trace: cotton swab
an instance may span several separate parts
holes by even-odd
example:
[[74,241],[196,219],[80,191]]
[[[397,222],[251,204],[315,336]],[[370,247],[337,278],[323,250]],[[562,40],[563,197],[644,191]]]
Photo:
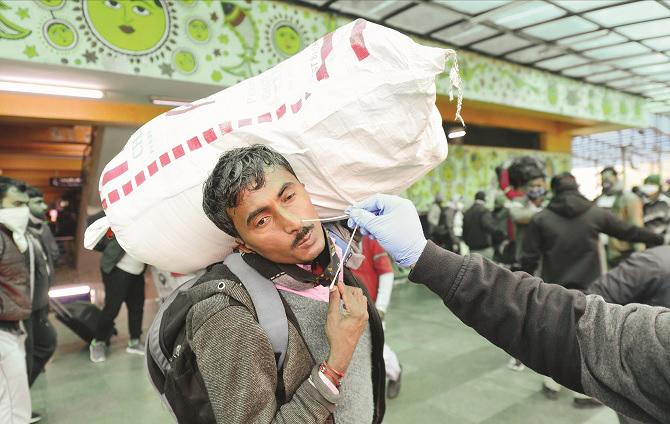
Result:
[[336,281],[342,269],[344,263],[346,259],[348,253],[356,232],[359,227],[357,223],[352,232],[352,234],[340,261],[340,263],[332,281],[329,288],[331,291]]
[[338,216],[329,218],[323,218],[307,219],[303,219],[302,222],[321,222],[326,223],[338,221],[349,218],[349,216],[347,215],[342,215]]

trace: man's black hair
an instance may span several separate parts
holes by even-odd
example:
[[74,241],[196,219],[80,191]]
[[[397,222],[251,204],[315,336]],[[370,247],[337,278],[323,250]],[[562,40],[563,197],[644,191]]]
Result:
[[606,173],[607,172],[611,172],[615,177],[618,176],[618,173],[613,166],[608,166],[604,168],[603,169],[600,173],[602,175]]
[[479,200],[484,201],[486,200],[486,193],[483,191],[478,191],[475,195],[475,200]]
[[44,196],[43,192],[37,188],[36,188],[32,186],[28,186],[26,191],[29,198],[31,199],[41,197],[43,198]]
[[575,178],[571,173],[567,172],[562,173],[552,177],[550,185],[552,191],[556,194],[567,191],[574,190],[578,190],[578,185]]
[[247,190],[253,191],[262,188],[265,184],[265,173],[269,168],[282,167],[295,176],[296,175],[288,161],[280,154],[267,146],[257,144],[246,147],[233,149],[223,154],[205,182],[203,190],[203,209],[208,218],[221,230],[234,237],[240,237],[231,218],[227,213],[227,209],[237,207],[242,193]]
[[27,188],[26,184],[24,182],[7,177],[3,176],[0,176],[0,202],[3,201],[8,191],[11,187],[15,187],[18,191],[22,192],[26,192]]

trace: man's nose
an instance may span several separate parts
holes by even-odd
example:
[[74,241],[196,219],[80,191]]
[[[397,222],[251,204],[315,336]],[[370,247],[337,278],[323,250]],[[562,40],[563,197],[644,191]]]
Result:
[[290,211],[286,209],[282,208],[278,208],[277,212],[281,219],[282,224],[285,230],[289,233],[293,233],[299,231],[302,227],[302,219]]

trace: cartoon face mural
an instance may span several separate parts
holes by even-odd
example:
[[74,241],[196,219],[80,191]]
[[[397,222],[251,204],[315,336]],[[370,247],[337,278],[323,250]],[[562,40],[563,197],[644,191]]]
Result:
[[292,27],[286,24],[278,25],[273,34],[273,43],[276,49],[281,53],[287,56],[291,56],[299,52],[302,46],[302,41],[298,32]]
[[52,10],[56,10],[62,8],[65,4],[65,0],[38,0],[38,4],[43,7]]
[[196,58],[192,52],[185,50],[179,50],[175,52],[173,60],[176,69],[182,73],[187,74],[193,73],[196,70],[197,66]]
[[44,35],[49,44],[58,49],[71,49],[77,44],[77,37],[76,32],[72,26],[68,22],[60,20],[50,20],[43,27]]
[[153,52],[163,44],[169,34],[170,17],[163,0],[85,0],[83,4],[85,18],[95,37],[108,47],[116,51],[132,55],[143,55]]
[[193,19],[188,22],[188,26],[187,28],[189,37],[193,40],[197,42],[205,42],[209,40],[209,29],[206,22],[201,19]]

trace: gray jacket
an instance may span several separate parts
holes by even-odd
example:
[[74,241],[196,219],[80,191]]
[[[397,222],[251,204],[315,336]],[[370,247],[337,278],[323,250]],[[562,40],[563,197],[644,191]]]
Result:
[[546,284],[540,279],[521,272],[514,273],[476,255],[463,257],[444,250],[429,242],[408,278],[412,281],[421,282],[442,298],[446,306],[460,319],[490,341],[534,370],[550,377],[570,389],[593,396],[620,413],[646,423],[670,423],[670,309],[637,304],[623,306],[606,303],[601,296],[588,295],[553,284]]

